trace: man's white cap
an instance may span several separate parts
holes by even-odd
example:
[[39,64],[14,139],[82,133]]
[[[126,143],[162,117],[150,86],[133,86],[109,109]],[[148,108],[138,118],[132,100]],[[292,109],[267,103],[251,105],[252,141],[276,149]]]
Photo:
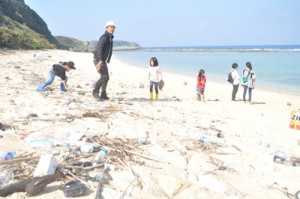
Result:
[[106,24],[105,28],[107,28],[109,26],[114,26],[115,28],[115,25],[113,21],[108,21]]

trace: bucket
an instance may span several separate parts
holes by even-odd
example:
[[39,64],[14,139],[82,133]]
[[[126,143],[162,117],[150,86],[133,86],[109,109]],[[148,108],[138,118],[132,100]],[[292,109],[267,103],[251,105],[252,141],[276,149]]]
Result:
[[293,110],[291,114],[290,124],[289,127],[293,129],[300,130],[300,110]]

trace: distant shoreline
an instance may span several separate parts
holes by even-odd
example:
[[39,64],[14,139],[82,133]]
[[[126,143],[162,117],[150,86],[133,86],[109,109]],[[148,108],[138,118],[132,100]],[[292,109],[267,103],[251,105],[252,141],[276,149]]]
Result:
[[140,50],[141,48],[142,47],[130,46],[123,46],[119,47],[113,47],[113,50],[116,51],[125,51],[136,50]]
[[287,51],[292,52],[290,51],[300,52],[300,45],[237,45],[235,46],[230,45],[226,46],[184,46],[154,47],[144,47],[140,50],[151,52],[278,52]]
[[[149,52],[255,52],[281,52],[284,50],[276,49],[268,49],[270,50],[264,49],[209,49],[211,50],[207,49],[186,49],[182,50],[174,49],[165,50],[155,49],[152,50],[148,49],[141,49],[141,50]],[[300,52],[300,48],[299,50],[287,50],[290,51]]]

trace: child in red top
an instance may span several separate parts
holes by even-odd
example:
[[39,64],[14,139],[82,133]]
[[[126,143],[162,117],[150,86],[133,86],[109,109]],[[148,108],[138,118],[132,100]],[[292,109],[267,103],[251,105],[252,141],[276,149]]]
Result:
[[207,102],[205,100],[204,93],[206,81],[205,71],[202,68],[199,72],[197,79],[197,89],[198,99],[200,102],[202,98],[203,102]]

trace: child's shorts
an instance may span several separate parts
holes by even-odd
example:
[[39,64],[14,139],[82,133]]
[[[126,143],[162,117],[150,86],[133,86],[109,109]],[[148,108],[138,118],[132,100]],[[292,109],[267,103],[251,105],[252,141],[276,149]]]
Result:
[[200,91],[203,95],[204,94],[204,90],[206,89],[203,88],[197,88],[197,92],[200,93]]

